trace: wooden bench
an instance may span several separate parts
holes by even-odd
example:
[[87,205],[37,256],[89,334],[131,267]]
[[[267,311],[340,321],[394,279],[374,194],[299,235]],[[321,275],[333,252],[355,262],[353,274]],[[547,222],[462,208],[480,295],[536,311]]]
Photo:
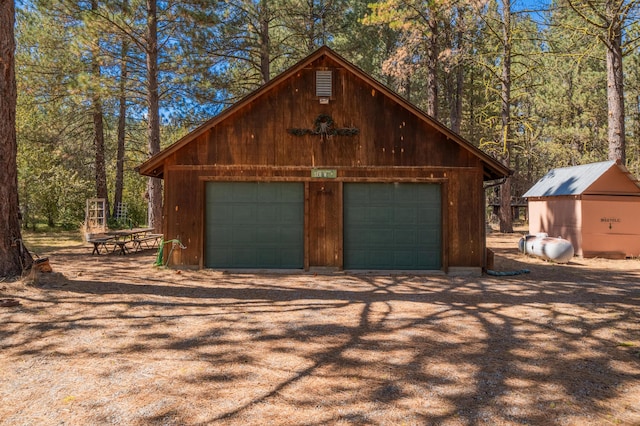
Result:
[[135,251],[139,251],[143,250],[142,244],[144,244],[147,249],[157,248],[164,234],[145,234],[147,235],[142,235],[138,237],[133,238],[133,247]]
[[[130,252],[129,248],[127,244],[132,242],[132,240],[117,240],[117,239],[112,241],[112,245],[114,243],[113,252],[121,255],[125,255]],[[135,247],[135,243],[134,241],[134,245]]]
[[92,234],[87,238],[87,242],[93,244],[93,249],[92,254],[101,254],[101,248],[103,248],[106,252],[110,251],[108,245],[113,246],[115,250],[115,244],[114,237],[104,234]]

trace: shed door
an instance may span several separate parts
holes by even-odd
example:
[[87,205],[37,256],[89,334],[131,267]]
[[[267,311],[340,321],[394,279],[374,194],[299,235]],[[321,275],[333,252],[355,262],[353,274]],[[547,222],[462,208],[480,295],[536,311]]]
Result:
[[304,187],[302,183],[271,182],[267,183],[245,182],[209,182],[206,187],[205,251],[206,267],[219,268],[302,268],[304,260]]
[[436,270],[441,268],[441,187],[437,184],[407,183],[345,183],[344,188],[344,265],[345,269],[420,270]]

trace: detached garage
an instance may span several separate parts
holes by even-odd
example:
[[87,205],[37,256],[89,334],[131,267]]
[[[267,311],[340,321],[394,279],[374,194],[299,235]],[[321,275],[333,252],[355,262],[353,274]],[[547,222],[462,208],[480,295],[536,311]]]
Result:
[[483,182],[500,180],[510,174],[510,170],[394,93],[324,46],[284,73],[139,166],[140,174],[164,179],[163,233],[167,239],[180,239],[188,249],[173,252],[170,264],[182,267],[229,269],[308,269],[481,271],[485,261],[485,203]]
[[572,243],[576,255],[586,257],[620,258],[640,256],[640,183],[625,167],[613,161],[607,161],[551,170],[523,195],[528,201],[530,234],[546,233],[554,237],[559,236],[568,240]]

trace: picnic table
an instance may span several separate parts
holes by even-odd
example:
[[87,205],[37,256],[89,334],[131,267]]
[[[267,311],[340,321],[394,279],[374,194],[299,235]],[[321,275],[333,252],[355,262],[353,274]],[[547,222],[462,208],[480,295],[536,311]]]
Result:
[[103,249],[107,254],[110,247],[112,253],[116,253],[124,256],[132,251],[136,252],[143,249],[143,243],[146,248],[154,248],[158,246],[163,234],[153,234],[154,228],[133,228],[128,229],[109,231],[103,234],[94,235],[86,240],[94,245],[92,254],[101,254]]

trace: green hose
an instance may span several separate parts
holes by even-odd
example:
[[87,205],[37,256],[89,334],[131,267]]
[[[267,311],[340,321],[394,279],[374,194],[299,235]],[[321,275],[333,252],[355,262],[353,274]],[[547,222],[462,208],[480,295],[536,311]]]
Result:
[[530,270],[526,269],[520,269],[522,270],[508,271],[500,271],[488,270],[486,271],[487,275],[498,276],[513,276],[522,274],[526,274],[530,273]]
[[163,264],[163,254],[164,242],[163,238],[161,238],[157,253],[156,259],[154,263],[154,266],[162,266]]
[[[172,252],[175,246],[179,246],[182,250],[188,248],[182,244],[180,240],[176,239],[165,241],[161,239],[157,254],[156,259],[153,266],[167,266],[169,261],[171,257]],[[169,253],[166,265],[163,263],[163,259],[164,245],[172,243],[171,251]]]

